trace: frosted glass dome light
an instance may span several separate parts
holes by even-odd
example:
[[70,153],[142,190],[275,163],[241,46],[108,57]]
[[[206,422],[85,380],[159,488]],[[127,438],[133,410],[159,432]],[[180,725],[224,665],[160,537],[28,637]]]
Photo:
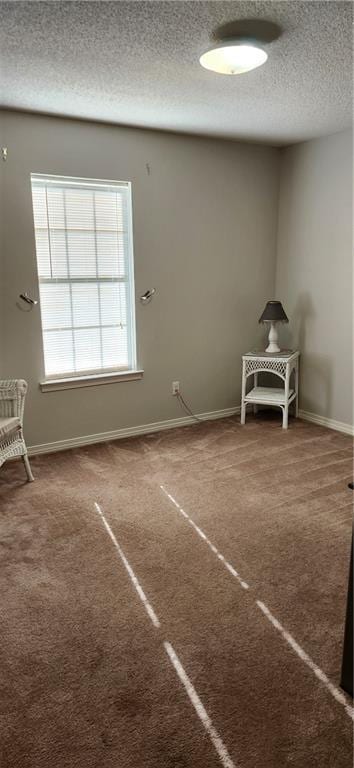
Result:
[[201,55],[199,60],[201,65],[207,69],[221,74],[236,75],[245,73],[262,65],[267,61],[268,56],[264,49],[253,43],[248,43],[237,40],[227,40],[218,44]]

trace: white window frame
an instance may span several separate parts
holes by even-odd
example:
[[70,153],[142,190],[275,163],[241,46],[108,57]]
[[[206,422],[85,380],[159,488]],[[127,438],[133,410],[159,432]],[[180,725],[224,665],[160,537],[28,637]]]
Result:
[[[42,391],[48,391],[110,383],[117,381],[133,380],[142,378],[143,371],[137,367],[136,354],[135,288],[134,273],[133,224],[132,201],[132,182],[107,180],[44,174],[32,172],[30,176],[32,193],[32,183],[37,181],[55,185],[61,185],[69,187],[106,188],[125,187],[127,191],[127,246],[128,250],[127,259],[127,290],[129,294],[129,321],[127,325],[129,361],[128,367],[120,368],[115,367],[111,368],[84,370],[62,374],[44,375],[40,385]],[[42,361],[43,371],[45,371],[44,340],[42,318],[41,314]],[[39,275],[37,252],[36,253],[36,264],[38,288],[40,292],[40,283],[48,281]],[[70,282],[69,278],[64,282]],[[109,277],[106,282],[110,282]]]

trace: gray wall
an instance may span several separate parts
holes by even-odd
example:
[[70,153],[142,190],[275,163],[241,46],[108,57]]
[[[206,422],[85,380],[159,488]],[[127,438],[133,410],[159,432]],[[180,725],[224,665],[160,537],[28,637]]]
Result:
[[[278,151],[271,148],[23,114],[5,112],[2,142],[8,145],[9,159],[1,165],[6,191],[2,214],[4,279],[1,286],[1,300],[5,321],[6,348],[0,363],[1,375],[27,378],[30,388],[26,410],[25,429],[28,445],[33,445],[158,421],[184,415],[170,393],[172,380],[179,379],[188,403],[197,413],[226,408],[240,403],[240,355],[261,338],[257,320],[266,300],[274,294],[278,188]],[[17,307],[18,294],[25,290],[37,295],[35,253],[30,186],[30,172],[126,180],[133,184],[134,239],[136,296],[153,286],[158,292],[148,307],[137,302],[138,365],[145,369],[144,380],[57,392],[42,393],[37,385],[43,376],[39,309],[26,313]]]
[[[4,232],[3,217],[5,193],[5,164],[0,156],[0,378],[4,372],[3,368],[5,351],[5,324],[4,301]],[[5,144],[4,118],[0,109],[0,150]]]
[[307,411],[353,425],[353,365],[352,232],[353,212],[352,189],[352,135],[350,130],[334,135],[300,144],[281,151],[281,171],[276,286],[276,292],[291,319],[288,329],[283,329],[283,340],[291,346],[297,346],[301,349],[300,407]]

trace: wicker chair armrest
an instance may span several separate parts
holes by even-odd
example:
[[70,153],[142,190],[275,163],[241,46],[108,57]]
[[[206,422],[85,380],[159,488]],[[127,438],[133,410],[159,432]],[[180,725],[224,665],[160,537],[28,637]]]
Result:
[[14,379],[10,380],[0,380],[0,416],[15,416],[19,417],[22,424],[25,397],[28,387],[27,382],[22,379]]

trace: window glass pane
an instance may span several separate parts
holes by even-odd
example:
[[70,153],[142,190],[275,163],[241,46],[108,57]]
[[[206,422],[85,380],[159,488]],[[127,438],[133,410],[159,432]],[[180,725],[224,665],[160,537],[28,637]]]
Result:
[[93,192],[90,190],[75,188],[77,189],[69,189],[64,190],[64,198],[66,222],[66,228],[69,230],[88,230],[92,231],[95,227],[93,199]]
[[47,213],[48,225],[50,229],[57,229],[65,230],[66,223],[65,222],[64,195],[64,191],[60,188],[56,188],[46,187]]
[[127,321],[125,288],[124,284],[115,283],[117,284],[101,284],[100,287],[101,311],[101,319],[102,325],[117,325],[121,323],[125,325]]
[[73,352],[72,331],[43,331],[45,365],[45,372],[47,376],[64,374],[74,371],[74,361]]
[[47,277],[51,277],[51,266],[48,231],[47,229],[37,229],[35,232],[36,247],[37,259],[38,275],[43,278]]
[[127,244],[122,233],[118,232],[106,232],[98,231],[96,236],[97,246],[97,252],[98,274],[101,277],[115,276],[116,277],[125,277],[126,273],[126,260]]
[[100,321],[98,295],[98,284],[73,283],[72,288],[73,316],[73,324],[75,327],[82,326],[96,326],[100,325]]
[[68,258],[66,240],[66,234],[64,230],[57,230],[49,229],[49,244],[51,257],[52,273],[52,278],[57,278],[68,277]]
[[40,295],[42,322],[42,326],[44,330],[55,328],[70,328],[72,323],[70,288],[69,284],[60,284],[42,283],[40,286]]
[[111,191],[95,191],[95,206],[96,226],[97,230],[115,230],[123,228],[122,209],[120,196]]
[[46,191],[46,187],[41,187],[33,186],[32,189],[34,220],[35,229],[42,228],[47,228],[47,212]]
[[126,329],[116,328],[102,328],[102,339],[103,365],[106,367],[119,367],[126,368],[128,365],[128,353]]
[[77,372],[81,371],[99,369],[101,368],[101,354],[100,331],[99,329],[86,329],[82,330],[74,330],[74,342],[75,368]]
[[93,277],[97,275],[96,266],[95,243],[95,233],[92,231],[71,231],[67,231],[67,241],[70,273],[70,277]]

